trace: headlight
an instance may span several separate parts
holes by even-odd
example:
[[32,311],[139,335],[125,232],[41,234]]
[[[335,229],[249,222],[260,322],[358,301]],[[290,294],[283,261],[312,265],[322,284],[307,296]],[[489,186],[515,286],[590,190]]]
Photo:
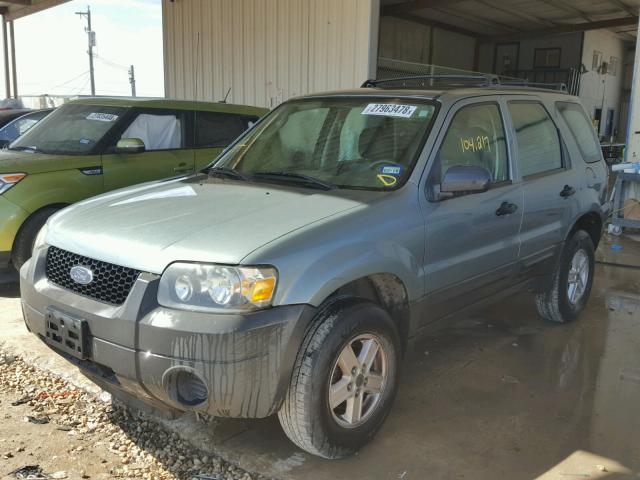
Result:
[[33,247],[33,251],[34,253],[38,250],[43,246],[45,245],[45,239],[47,234],[48,228],[48,226],[45,222],[45,225],[41,228],[36,237],[34,243]]
[[174,263],[165,270],[160,281],[158,293],[158,302],[166,307],[195,311],[214,312],[240,312],[267,307],[271,304],[277,283],[277,271],[271,267],[238,267],[208,264]]
[[28,175],[21,173],[15,173],[13,174],[0,174],[0,194],[4,193],[23,179]]

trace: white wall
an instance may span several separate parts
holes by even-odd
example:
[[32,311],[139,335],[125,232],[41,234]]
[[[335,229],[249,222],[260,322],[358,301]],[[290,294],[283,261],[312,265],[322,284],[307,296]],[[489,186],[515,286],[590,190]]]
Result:
[[223,99],[229,87],[231,91],[228,102],[272,107],[291,97],[317,91],[356,87],[374,74],[377,55],[379,0],[163,0],[163,14],[166,96],[171,98],[216,101]]
[[[596,108],[601,108],[604,101],[603,116],[600,126],[600,134],[605,132],[606,114],[609,108],[615,109],[614,120],[614,129],[618,128],[619,124],[621,93],[624,78],[623,65],[625,58],[624,42],[611,32],[605,30],[585,31],[582,61],[588,71],[582,75],[580,89],[580,96],[589,114],[593,119]],[[611,56],[618,57],[618,70],[615,76],[610,74],[602,75],[592,69],[592,62],[594,49],[603,53],[603,61],[609,62]],[[626,118],[621,120],[626,123]]]

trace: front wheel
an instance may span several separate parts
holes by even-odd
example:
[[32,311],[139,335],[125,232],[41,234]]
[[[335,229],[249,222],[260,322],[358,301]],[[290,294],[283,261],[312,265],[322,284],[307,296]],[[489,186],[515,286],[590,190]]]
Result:
[[538,312],[544,319],[559,323],[566,323],[576,318],[585,307],[589,297],[593,281],[595,259],[594,246],[591,238],[584,230],[579,230],[572,235],[566,244],[558,265],[553,275],[552,284],[547,290],[536,295],[536,304]]
[[328,458],[341,458],[355,453],[373,437],[381,426],[389,413],[397,388],[400,343],[397,330],[388,313],[377,305],[363,300],[341,299],[323,308],[314,321],[299,351],[291,381],[284,403],[279,413],[280,422],[287,436],[299,447],[313,454]]
[[50,207],[39,210],[27,219],[16,236],[12,253],[12,263],[15,269],[19,271],[23,264],[32,257],[34,243],[38,234],[45,224],[50,216],[57,212],[60,208]]

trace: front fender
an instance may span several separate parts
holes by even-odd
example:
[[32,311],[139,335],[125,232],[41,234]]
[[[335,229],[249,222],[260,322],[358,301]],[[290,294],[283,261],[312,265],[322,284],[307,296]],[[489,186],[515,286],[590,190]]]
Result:
[[284,282],[277,292],[275,301],[277,305],[298,304],[307,304],[318,306],[335,291],[353,281],[373,275],[386,273],[396,276],[404,284],[409,300],[419,298],[422,294],[422,283],[419,272],[419,262],[408,249],[396,243],[382,241],[375,243],[361,243],[353,244],[332,252],[327,256],[319,256],[312,262],[306,263],[303,268],[279,272]]

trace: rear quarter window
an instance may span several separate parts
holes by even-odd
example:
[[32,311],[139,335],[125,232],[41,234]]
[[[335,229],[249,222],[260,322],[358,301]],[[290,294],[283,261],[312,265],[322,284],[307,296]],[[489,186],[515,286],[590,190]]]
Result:
[[245,131],[248,125],[241,115],[234,114],[200,111],[195,111],[195,148],[207,148],[226,147]]
[[594,129],[583,109],[579,104],[568,102],[557,102],[556,107],[562,118],[567,125],[579,149],[584,160],[589,163],[593,163],[602,160],[602,153],[598,139]]

